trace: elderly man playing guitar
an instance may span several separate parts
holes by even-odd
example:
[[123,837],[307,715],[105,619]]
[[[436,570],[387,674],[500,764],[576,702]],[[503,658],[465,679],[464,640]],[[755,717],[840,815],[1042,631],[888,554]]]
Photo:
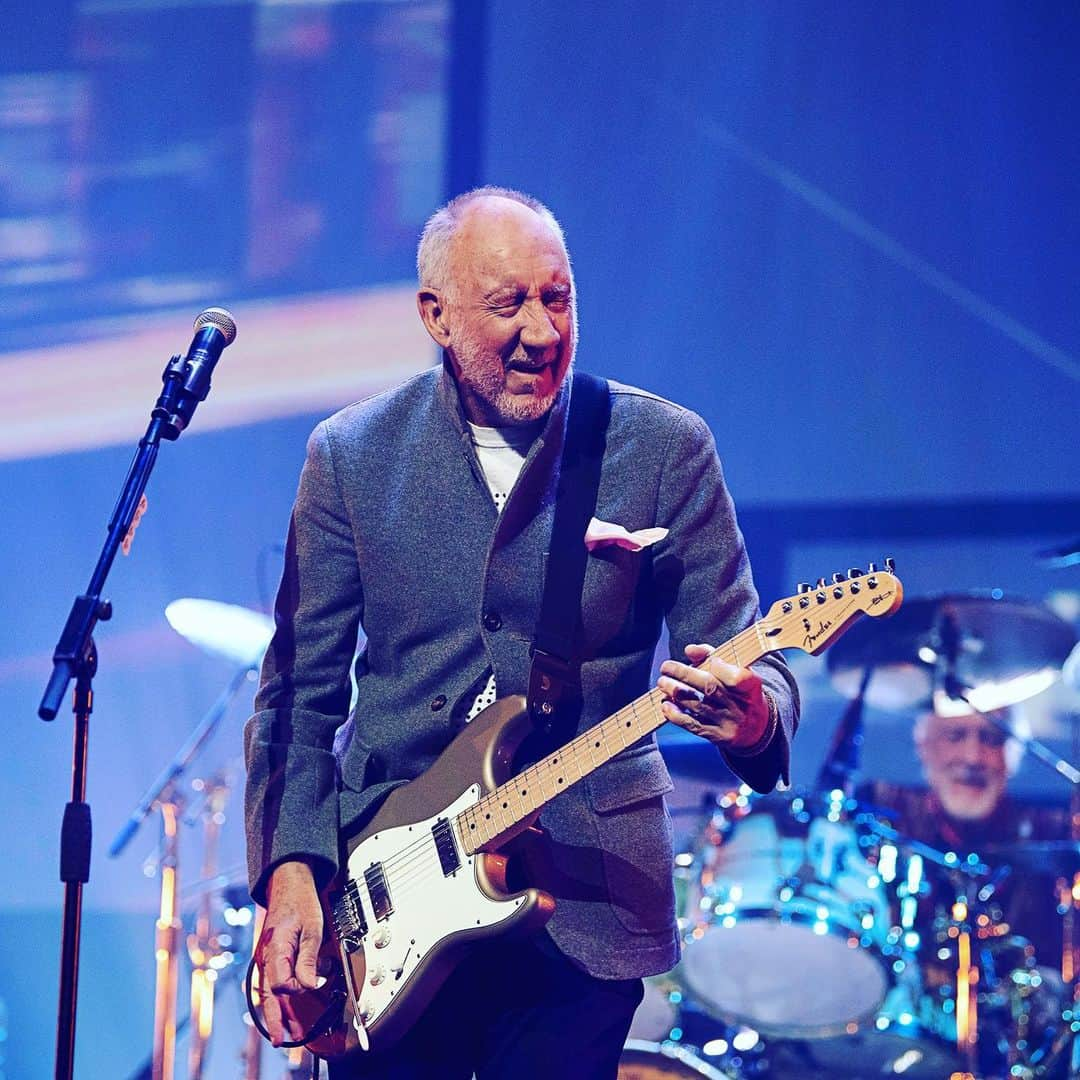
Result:
[[[335,415],[313,432],[292,516],[273,639],[245,739],[248,776],[246,808],[252,895],[268,909],[256,956],[261,973],[263,1022],[275,1044],[305,1039],[330,1059],[331,1077],[515,1080],[555,1076],[612,1078],[646,976],[668,970],[680,956],[671,873],[671,832],[663,798],[672,786],[651,731],[666,719],[715,744],[730,768],[760,792],[784,778],[799,706],[795,682],[772,645],[711,649],[747,630],[758,616],[758,597],[711,435],[697,414],[643,391],[571,372],[577,333],[575,284],[561,228],[544,205],[519,192],[485,187],[458,197],[429,219],[418,249],[418,314],[442,353],[442,365]],[[566,606],[572,654],[536,675],[537,628],[548,595]],[[585,524],[570,541],[554,535],[557,504],[590,476]],[[674,656],[646,697],[654,648],[666,620]],[[565,551],[583,551],[573,588],[546,588]],[[312,1016],[327,1002],[346,1032],[318,1039],[327,1019]],[[349,675],[362,631],[352,706]],[[554,681],[562,690],[555,702],[541,699]],[[338,996],[311,1001],[338,983]]]

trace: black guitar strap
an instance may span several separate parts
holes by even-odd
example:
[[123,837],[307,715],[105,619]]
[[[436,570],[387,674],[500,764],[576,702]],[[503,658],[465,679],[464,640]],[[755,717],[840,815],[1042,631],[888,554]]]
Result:
[[579,692],[582,630],[581,600],[588,555],[584,539],[590,520],[594,516],[611,407],[608,381],[586,373],[573,373],[567,428],[557,489],[552,535],[547,559],[542,603],[533,643],[528,700],[533,719],[542,731],[550,734],[559,716],[560,704]]

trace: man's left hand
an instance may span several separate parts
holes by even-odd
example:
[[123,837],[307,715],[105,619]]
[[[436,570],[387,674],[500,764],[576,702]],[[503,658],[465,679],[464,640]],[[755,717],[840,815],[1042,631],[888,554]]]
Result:
[[708,658],[714,647],[703,644],[691,644],[685,649],[689,664],[667,659],[663,664],[657,686],[665,696],[661,709],[667,720],[722,748],[740,749],[752,747],[761,740],[769,723],[770,714],[760,678],[748,668],[731,665],[716,657]]

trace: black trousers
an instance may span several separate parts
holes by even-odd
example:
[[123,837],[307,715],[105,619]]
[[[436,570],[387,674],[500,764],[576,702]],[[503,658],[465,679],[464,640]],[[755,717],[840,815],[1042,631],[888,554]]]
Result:
[[643,996],[642,980],[601,980],[588,975],[560,953],[544,933],[526,938],[493,942],[476,947],[458,967],[405,1038],[383,1055],[369,1054],[329,1069],[330,1080],[468,1080],[475,1075],[476,1080],[615,1080],[619,1058],[634,1013]]

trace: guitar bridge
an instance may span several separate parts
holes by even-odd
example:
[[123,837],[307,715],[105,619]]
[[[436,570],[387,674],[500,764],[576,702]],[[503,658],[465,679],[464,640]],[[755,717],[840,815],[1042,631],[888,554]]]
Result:
[[358,888],[355,882],[350,881],[339,900],[334,906],[332,912],[335,934],[341,946],[349,952],[354,952],[361,947],[363,939],[367,933],[368,928],[361,903]]

